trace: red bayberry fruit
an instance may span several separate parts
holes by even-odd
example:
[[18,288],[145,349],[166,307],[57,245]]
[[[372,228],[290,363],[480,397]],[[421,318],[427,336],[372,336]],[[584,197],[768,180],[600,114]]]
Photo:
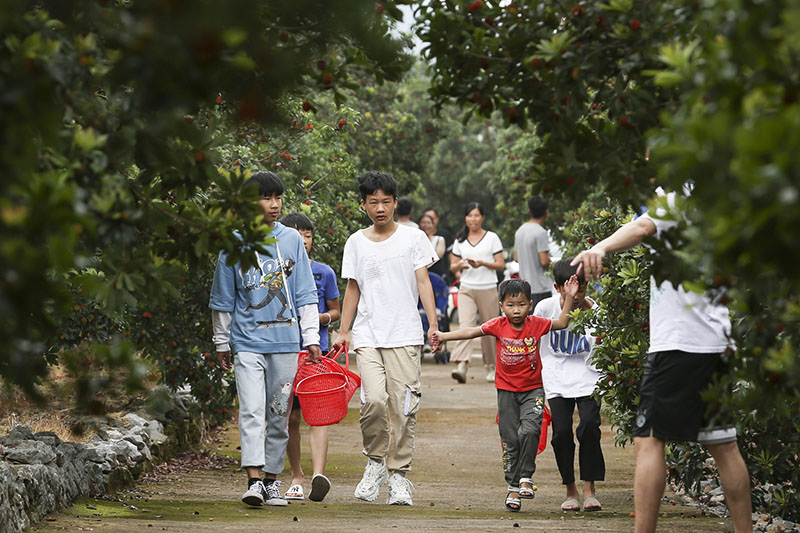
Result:
[[289,41],[289,34],[286,32],[281,32],[279,35],[279,40],[285,43]]
[[325,70],[327,67],[326,61],[321,59],[317,61],[317,65],[316,65],[319,70]]
[[618,121],[619,125],[625,127],[629,127],[630,125],[630,118],[627,116],[621,116]]
[[481,8],[484,7],[484,2],[481,0],[476,0],[476,1],[469,5],[467,10],[471,13],[472,13]]
[[312,105],[307,101],[305,101],[302,103],[302,107],[303,111],[309,111],[312,109]]
[[218,96],[215,101],[216,101],[216,104],[222,104],[223,100],[224,99],[220,96]]
[[201,152],[197,152],[194,154],[194,158],[196,162],[200,162],[204,161],[205,157],[203,153]]
[[635,31],[640,29],[641,27],[641,23],[639,20],[633,19],[635,20],[630,21],[629,25],[631,29]]
[[535,69],[537,69],[541,67],[542,63],[541,59],[537,58],[533,58],[531,62],[531,66]]

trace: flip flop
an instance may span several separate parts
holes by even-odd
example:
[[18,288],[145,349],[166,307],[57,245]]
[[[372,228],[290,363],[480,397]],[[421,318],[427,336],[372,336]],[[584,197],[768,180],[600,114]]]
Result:
[[583,508],[584,512],[588,512],[599,511],[603,509],[599,501],[594,497],[589,497],[584,499]]
[[324,474],[317,474],[312,477],[311,491],[309,495],[309,500],[317,502],[321,502],[330,490],[331,486],[330,480]]
[[304,491],[302,485],[296,484],[289,487],[289,488],[284,495],[284,499],[289,500],[305,500]]
[[578,500],[574,498],[569,498],[561,504],[561,508],[562,512],[578,512],[580,509],[580,505]]
[[[507,496],[505,500],[505,507],[509,510],[513,512],[519,512],[521,508],[521,500],[519,497],[515,497]],[[515,492],[519,493],[519,488],[509,488],[508,494]]]
[[[519,494],[520,499],[533,499],[535,495],[534,492],[532,479],[528,478],[520,478],[519,483],[520,483]],[[523,483],[528,483],[529,487],[522,486]]]

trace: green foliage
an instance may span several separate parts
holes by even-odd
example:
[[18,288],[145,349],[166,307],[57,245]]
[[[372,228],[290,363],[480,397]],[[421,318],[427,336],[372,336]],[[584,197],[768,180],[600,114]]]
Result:
[[[639,402],[639,390],[647,357],[649,342],[649,293],[650,259],[642,246],[629,251],[614,254],[608,258],[603,276],[591,286],[590,296],[599,304],[594,310],[577,313],[574,328],[591,329],[597,337],[594,359],[594,364],[604,375],[598,384],[597,394],[617,431],[614,440],[621,446],[631,441]],[[572,222],[565,229],[564,257],[571,257],[591,246],[600,235],[608,235],[623,223],[631,219],[633,215],[618,204],[601,196],[583,203],[578,209],[566,213],[566,218]]]
[[488,2],[477,3],[434,1],[418,6],[419,36],[426,43],[425,56],[433,63],[431,95],[438,106],[452,102],[483,118],[498,112],[508,124],[534,128],[542,142],[536,149],[537,165],[528,180],[533,182],[534,193],[563,194],[578,200],[585,190],[601,182],[609,194],[635,204],[652,190],[652,171],[646,166],[645,132],[658,125],[658,110],[674,107],[677,95],[673,89],[656,85],[647,73],[662,66],[658,54],[661,47],[691,31],[694,8],[682,2],[580,2],[569,4],[557,1],[500,3]]
[[[201,279],[206,273],[209,255],[225,248],[234,259],[251,257],[267,236],[251,197],[238,191],[247,175],[231,171],[231,133],[257,124],[274,127],[298,119],[296,110],[286,103],[289,94],[320,93],[326,100],[341,103],[348,89],[355,87],[352,74],[394,80],[408,67],[403,41],[388,35],[392,18],[400,15],[392,4],[379,13],[371,0],[309,1],[238,0],[224,5],[204,0],[190,4],[145,0],[140,2],[0,2],[0,84],[5,88],[0,102],[4,120],[0,128],[0,330],[6,340],[0,353],[0,375],[36,396],[36,385],[58,351],[82,342],[97,341],[72,350],[75,355],[134,365],[139,351],[156,358],[169,356],[162,332],[171,322],[185,337],[203,332],[206,338],[180,343],[182,360],[205,352],[201,343],[209,341],[194,315],[184,323],[151,310],[174,312],[173,305],[199,304],[196,294],[186,293],[181,277]],[[118,339],[146,311],[158,322],[151,335],[137,335],[136,343]],[[178,387],[191,370],[200,374],[201,361],[180,366],[181,374],[167,373]],[[295,167],[315,179],[327,177],[325,168]],[[325,180],[307,187],[310,208]],[[309,160],[321,155],[307,149]]]

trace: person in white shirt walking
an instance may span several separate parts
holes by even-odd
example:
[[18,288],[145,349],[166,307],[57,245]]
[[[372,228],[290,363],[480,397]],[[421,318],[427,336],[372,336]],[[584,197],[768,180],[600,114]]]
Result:
[[346,346],[355,350],[361,380],[361,406],[360,421],[364,454],[369,458],[364,473],[354,492],[355,498],[373,502],[379,495],[380,487],[389,482],[387,504],[412,505],[413,484],[405,477],[411,466],[415,439],[416,417],[421,396],[420,363],[424,336],[417,304],[420,299],[430,322],[430,332],[438,329],[434,296],[427,269],[438,257],[428,237],[421,230],[395,223],[393,216],[397,203],[397,183],[389,174],[373,171],[358,177],[361,205],[373,223],[370,227],[352,234],[345,243],[341,276],[348,280],[343,303],[339,335],[334,347]]
[[[642,385],[634,435],[636,461],[634,485],[635,533],[655,532],[660,504],[666,483],[665,444],[666,440],[693,441],[705,445],[715,460],[736,533],[752,531],[751,496],[748,470],[736,442],[736,430],[732,424],[721,427],[708,427],[707,406],[701,397],[719,371],[724,371],[724,353],[730,346],[731,323],[727,307],[711,298],[709,293],[697,294],[665,279],[659,286],[651,279],[650,312],[650,349]],[[610,253],[629,249],[641,243],[646,236],[654,235],[660,239],[663,232],[678,223],[664,219],[667,211],[660,207],[655,216],[646,214],[624,225],[613,234],[580,254],[572,261],[587,278],[595,278],[602,274],[604,257]],[[667,206],[675,207],[675,192],[667,195]]]
[[[505,264],[502,253],[502,244],[497,234],[482,227],[485,217],[483,207],[476,202],[472,202],[465,208],[465,226],[456,237],[450,256],[451,269],[455,275],[460,273],[460,283],[458,299],[459,328],[473,327],[500,315],[497,287],[498,281],[496,272],[504,270]],[[451,375],[458,383],[465,383],[471,354],[471,340],[460,340],[451,353],[450,359],[456,366]],[[486,380],[494,383],[496,352],[495,344],[489,337],[482,337],[481,342],[483,360],[487,373]]]

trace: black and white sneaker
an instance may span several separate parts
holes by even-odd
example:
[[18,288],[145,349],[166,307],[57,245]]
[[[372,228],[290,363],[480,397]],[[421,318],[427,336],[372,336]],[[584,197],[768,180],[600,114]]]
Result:
[[264,503],[267,498],[266,488],[261,480],[257,480],[250,484],[249,488],[243,495],[241,499],[243,503],[252,507],[259,507],[264,504]]
[[280,489],[281,482],[277,480],[272,480],[271,482],[268,480],[262,484],[265,490],[264,505],[275,506],[286,506],[289,502],[282,497]]

